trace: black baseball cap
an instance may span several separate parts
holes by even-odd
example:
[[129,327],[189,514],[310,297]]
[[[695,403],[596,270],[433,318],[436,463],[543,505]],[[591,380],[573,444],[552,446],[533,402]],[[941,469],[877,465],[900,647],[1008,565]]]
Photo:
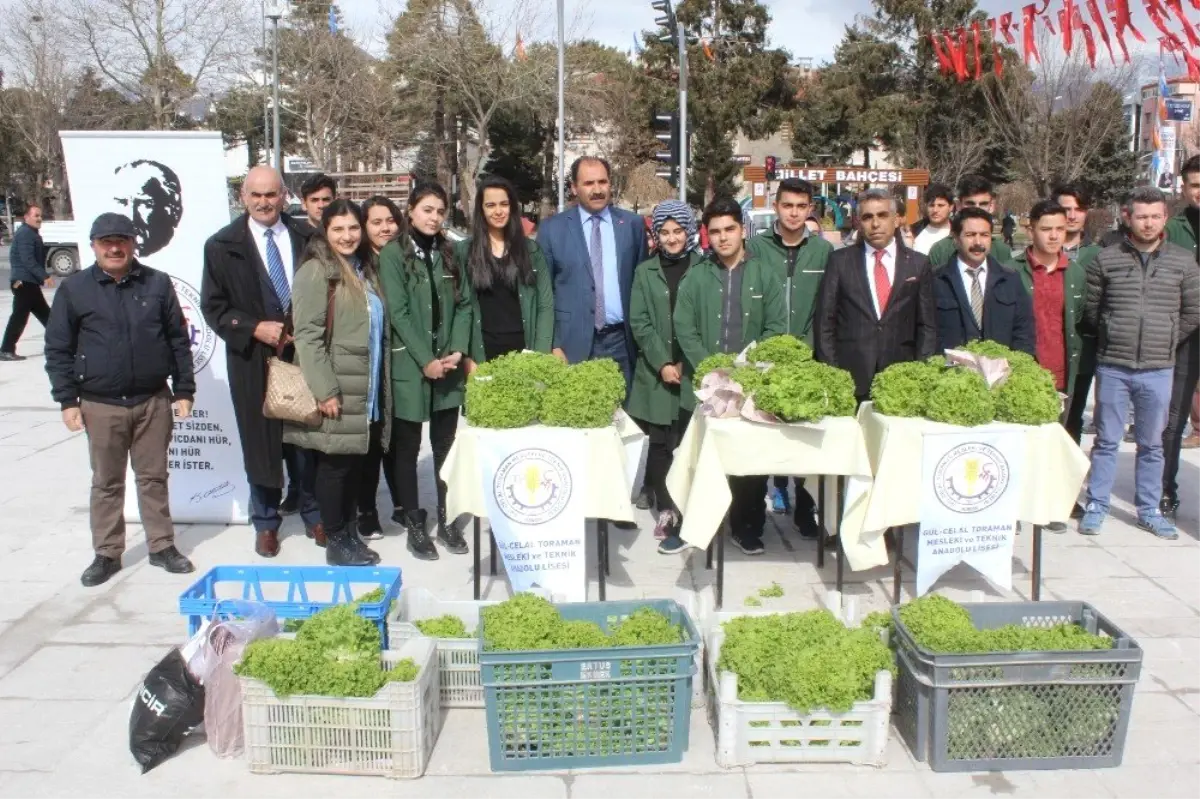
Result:
[[131,219],[115,212],[109,212],[99,215],[93,222],[90,233],[90,241],[110,237],[122,237],[136,240],[137,234]]

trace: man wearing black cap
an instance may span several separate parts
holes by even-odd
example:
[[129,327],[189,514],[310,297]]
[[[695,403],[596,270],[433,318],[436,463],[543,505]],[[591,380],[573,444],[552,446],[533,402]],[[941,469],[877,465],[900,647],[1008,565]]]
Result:
[[63,281],[55,296],[45,335],[46,369],[51,381],[53,399],[61,404],[64,423],[72,433],[86,430],[93,473],[89,514],[96,557],[80,578],[87,588],[104,583],[120,569],[125,543],[124,505],[126,464],[132,460],[142,524],[146,532],[150,563],[174,574],[194,571],[191,562],[176,549],[168,495],[168,448],[173,430],[172,403],[176,417],[187,418],[191,412],[195,387],[191,349],[178,299],[168,275],[138,263],[134,256],[137,232],[130,218],[106,212],[95,219],[90,234],[95,264]]

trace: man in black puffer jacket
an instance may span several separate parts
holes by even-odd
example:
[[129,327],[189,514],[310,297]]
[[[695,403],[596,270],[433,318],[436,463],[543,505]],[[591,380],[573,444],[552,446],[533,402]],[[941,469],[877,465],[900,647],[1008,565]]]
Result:
[[1097,435],[1093,450],[1087,504],[1079,529],[1082,534],[1097,535],[1107,514],[1116,468],[1116,453],[1123,434],[1128,405],[1133,403],[1137,445],[1135,501],[1139,527],[1167,540],[1178,537],[1173,525],[1160,511],[1163,458],[1162,436],[1171,395],[1177,346],[1200,326],[1200,272],[1196,271],[1194,255],[1162,238],[1168,211],[1163,193],[1151,187],[1134,189],[1122,212],[1130,235],[1121,243],[1101,251],[1087,268],[1087,287],[1084,314],[1085,326],[1097,335],[1096,408]]
[[150,563],[175,574],[193,571],[193,566],[175,547],[168,492],[168,450],[173,430],[172,403],[179,418],[190,416],[195,388],[192,355],[181,308],[169,275],[139,264],[133,256],[137,231],[129,218],[111,212],[96,217],[90,236],[97,263],[67,279],[56,292],[45,337],[45,358],[54,400],[61,404],[64,425],[72,432],[86,431],[93,474],[90,503],[90,520],[95,558],[80,579],[85,587],[102,584],[120,569],[125,543],[124,503],[126,467],[131,460],[135,474],[141,522],[146,532]]

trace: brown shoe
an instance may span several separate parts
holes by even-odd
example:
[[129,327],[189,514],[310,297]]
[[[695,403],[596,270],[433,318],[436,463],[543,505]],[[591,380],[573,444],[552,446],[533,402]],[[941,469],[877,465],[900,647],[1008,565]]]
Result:
[[324,527],[322,523],[318,522],[311,527],[306,529],[306,536],[313,540],[318,547],[325,548],[327,544],[327,539]]
[[1181,447],[1184,449],[1189,449],[1200,448],[1200,433],[1194,433],[1181,440]]
[[257,533],[255,547],[255,551],[260,557],[269,558],[275,557],[279,551],[279,545],[278,532],[274,530],[261,531]]

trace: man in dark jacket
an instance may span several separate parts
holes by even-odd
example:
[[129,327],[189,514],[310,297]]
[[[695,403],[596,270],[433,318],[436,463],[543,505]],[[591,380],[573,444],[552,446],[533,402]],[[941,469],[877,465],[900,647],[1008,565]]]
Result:
[[1200,275],[1192,254],[1162,239],[1167,217],[1165,195],[1150,186],[1134,189],[1122,212],[1130,232],[1126,242],[1103,250],[1088,267],[1084,325],[1097,332],[1096,406],[1097,434],[1093,450],[1086,509],[1080,524],[1080,533],[1097,535],[1107,514],[1116,470],[1116,452],[1121,440],[1129,404],[1133,404],[1137,446],[1134,493],[1139,527],[1167,540],[1178,537],[1173,524],[1160,510],[1164,458],[1162,441],[1171,394],[1177,349],[1200,325]]
[[[248,211],[211,237],[205,244],[201,307],[204,318],[226,345],[229,382],[250,489],[251,520],[256,530],[255,552],[264,558],[278,555],[284,479],[283,462],[285,455],[281,421],[265,418],[262,411],[266,388],[267,359],[280,352],[288,361],[292,357],[290,316],[292,275],[299,267],[308,239],[291,219],[281,213],[285,198],[281,175],[273,169],[260,166],[250,170],[243,184],[242,199]],[[299,483],[299,510],[307,532],[320,547],[326,543],[314,494],[315,462],[311,452],[287,446],[296,460],[293,481]]]
[[193,565],[175,547],[168,491],[168,450],[173,430],[172,403],[179,419],[190,416],[195,387],[191,349],[178,299],[169,276],[134,260],[136,231],[131,219],[111,212],[98,216],[89,232],[96,263],[66,280],[57,291],[46,332],[45,357],[54,400],[61,404],[64,424],[72,433],[86,430],[93,475],[90,502],[90,518],[95,558],[80,579],[87,588],[103,583],[120,570],[125,543],[124,507],[126,464],[131,461],[135,476],[141,522],[146,532],[150,563],[172,573],[193,572]]
[[[967,175],[962,178],[957,187],[956,212],[972,207],[981,209],[991,214],[995,214],[995,197],[993,187],[990,181],[980,175]],[[953,260],[955,256],[955,245],[951,239],[945,238],[938,242],[929,250],[928,259],[934,268],[941,267]],[[990,254],[999,262],[1003,263],[1011,259],[1011,249],[1001,236],[994,234]]]
[[937,308],[938,350],[957,348],[971,340],[988,339],[1036,356],[1032,303],[1016,272],[1004,266],[989,256],[993,231],[993,221],[990,214],[978,208],[966,208],[951,221],[951,235],[957,245],[958,257],[934,272],[934,289]]
[[848,370],[854,377],[858,402],[867,400],[874,375],[894,363],[925,359],[935,353],[937,342],[933,274],[927,258],[898,243],[895,235],[898,219],[894,198],[884,190],[872,189],[861,194],[858,203],[860,244],[835,251],[829,258],[818,295],[814,325],[815,354],[818,360]]
[[16,354],[16,346],[31,313],[45,326],[49,317],[50,310],[42,292],[42,286],[46,277],[45,266],[46,250],[40,234],[42,211],[38,205],[29,205],[23,216],[23,224],[15,231],[10,248],[10,287],[13,297],[12,311],[0,347],[0,361],[17,361],[25,358]]

